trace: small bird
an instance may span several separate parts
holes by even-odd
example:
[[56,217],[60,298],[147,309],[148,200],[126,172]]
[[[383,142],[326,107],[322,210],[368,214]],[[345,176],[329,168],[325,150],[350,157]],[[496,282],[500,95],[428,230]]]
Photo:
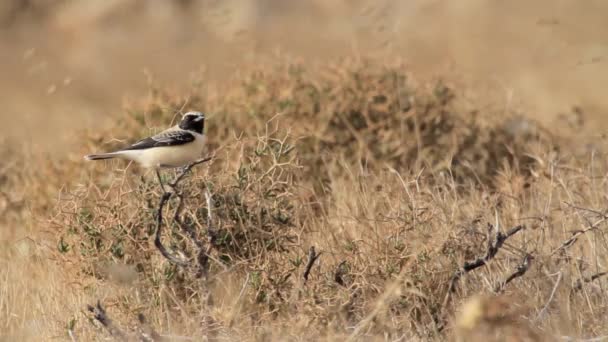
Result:
[[188,112],[183,115],[180,123],[153,136],[142,139],[127,147],[113,152],[88,155],[84,157],[87,160],[99,160],[116,158],[134,161],[143,167],[155,169],[158,176],[158,170],[164,168],[175,168],[184,167],[200,158],[205,145],[204,126],[205,117],[203,113],[199,112]]

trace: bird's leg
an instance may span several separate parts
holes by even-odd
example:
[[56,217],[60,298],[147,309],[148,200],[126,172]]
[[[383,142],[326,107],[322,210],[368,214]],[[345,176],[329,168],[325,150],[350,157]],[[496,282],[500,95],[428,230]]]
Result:
[[164,186],[162,182],[162,179],[158,168],[155,169],[155,170],[158,181],[160,186],[163,193],[166,192]]

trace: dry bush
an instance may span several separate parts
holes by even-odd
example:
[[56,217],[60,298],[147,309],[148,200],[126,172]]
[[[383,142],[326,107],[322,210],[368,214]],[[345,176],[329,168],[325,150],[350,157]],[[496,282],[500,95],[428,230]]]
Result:
[[[55,260],[82,285],[78,290],[100,298],[116,323],[129,330],[139,312],[162,334],[237,340],[396,339],[439,340],[475,333],[472,339],[501,338],[523,331],[530,340],[568,335],[595,336],[605,334],[603,273],[608,244],[603,240],[606,160],[603,155],[593,154],[593,162],[571,154],[568,140],[555,137],[529,119],[499,116],[497,112],[482,112],[459,100],[457,91],[442,83],[417,85],[400,64],[384,65],[371,61],[344,61],[307,69],[294,62],[237,75],[230,84],[213,88],[194,84],[190,93],[176,95],[158,88],[151,89],[152,101],[131,106],[111,130],[124,137],[148,134],[175,121],[175,112],[192,108],[207,111],[210,163],[199,166],[179,185],[184,197],[183,207],[174,197],[165,211],[162,242],[175,255],[193,265],[206,265],[203,273],[170,263],[154,246],[155,217],[160,191],[152,174],[144,174],[134,166],[120,171],[121,161],[84,164],[79,156],[92,150],[109,149],[121,144],[107,141],[107,132],[83,132],[89,144],[79,155],[45,169],[55,186],[66,182],[50,221],[55,237]],[[494,229],[504,232],[521,224],[526,228],[511,236],[483,266],[462,275],[450,293],[450,281],[463,265],[485,255]],[[502,291],[516,300],[469,306],[470,320],[453,320],[461,302],[476,294],[493,295]],[[74,333],[87,337],[104,335],[77,312],[65,317],[78,317]],[[529,253],[535,257],[529,270],[497,291]],[[310,245],[321,253],[305,283],[303,277]]]
[[[381,64],[371,61],[347,60],[310,68],[297,63],[278,63],[273,68],[261,67],[245,74],[237,73],[231,83],[215,88],[194,84],[189,94],[176,94],[157,88],[151,90],[152,100],[137,109],[118,124],[125,136],[148,133],[144,126],[162,127],[175,121],[175,111],[184,107],[204,109],[211,114],[210,129],[213,134],[210,141],[211,151],[242,134],[253,134],[264,131],[269,120],[279,116],[283,128],[297,140],[299,157],[306,161],[302,166],[307,177],[321,183],[328,180],[328,164],[337,159],[345,158],[347,163],[379,170],[388,165],[401,170],[418,170],[422,167],[430,168],[434,172],[449,171],[458,182],[471,182],[492,187],[493,178],[506,163],[526,175],[535,162],[527,153],[536,144],[544,144],[548,150],[554,142],[551,135],[530,119],[504,115],[502,111],[481,112],[463,101],[458,101],[456,91],[442,82],[418,85],[402,64]],[[95,144],[102,142],[103,132],[93,134]]]

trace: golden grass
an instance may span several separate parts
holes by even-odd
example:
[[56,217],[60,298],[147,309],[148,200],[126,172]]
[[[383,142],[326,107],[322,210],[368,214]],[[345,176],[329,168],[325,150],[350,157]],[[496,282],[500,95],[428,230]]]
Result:
[[[175,95],[161,89],[151,89],[152,100],[128,107],[112,129],[120,138],[144,135],[171,123],[177,111],[193,109],[207,111],[210,163],[198,167],[180,184],[185,197],[181,224],[170,220],[177,201],[172,200],[165,215],[163,243],[195,266],[200,263],[209,267],[205,275],[170,264],[153,245],[159,189],[152,175],[115,161],[86,165],[80,156],[93,150],[112,148],[107,131],[82,132],[88,144],[60,161],[49,162],[37,156],[36,167],[25,167],[21,152],[4,151],[16,164],[0,174],[7,204],[2,226],[23,225],[22,236],[4,235],[0,288],[0,325],[7,339],[17,337],[30,340],[67,339],[69,330],[80,340],[100,340],[108,335],[85,308],[99,300],[114,321],[124,332],[134,332],[140,312],[160,335],[200,339],[264,341],[269,340],[555,340],[563,336],[590,337],[607,335],[605,280],[589,278],[607,270],[608,244],[605,239],[606,160],[601,153],[590,153],[573,144],[579,137],[559,135],[550,127],[543,128],[529,117],[516,117],[499,110],[479,109],[461,99],[457,90],[444,83],[418,84],[402,65],[356,60],[342,60],[312,68],[290,63],[236,74],[232,82],[223,86],[193,87],[189,93]],[[464,263],[485,255],[489,237],[488,226],[503,232],[520,224],[526,228],[508,239],[487,264],[463,275],[446,301],[450,279]],[[531,268],[495,294],[495,288],[515,271],[526,254],[534,255]],[[322,253],[305,283],[302,278],[310,245]],[[200,249],[206,250],[207,262],[195,260]],[[196,231],[197,239],[190,238],[188,231]]]

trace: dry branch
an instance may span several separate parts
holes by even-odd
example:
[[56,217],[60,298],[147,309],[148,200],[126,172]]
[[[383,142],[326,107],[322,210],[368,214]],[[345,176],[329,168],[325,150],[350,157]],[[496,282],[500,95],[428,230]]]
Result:
[[605,276],[608,275],[608,272],[600,272],[591,276],[582,278],[577,280],[573,288],[577,291],[577,290],[581,290],[584,283],[589,283],[595,280]]
[[443,303],[443,307],[446,307],[451,297],[451,294],[455,291],[458,280],[467,273],[485,265],[492,259],[493,259],[506,240],[512,236],[525,228],[523,225],[516,226],[505,233],[498,231],[493,238],[492,235],[494,228],[490,223],[488,226],[488,244],[486,253],[483,257],[479,257],[475,260],[471,262],[466,261],[461,268],[455,272],[450,281],[450,284],[445,298]]
[[526,254],[522,262],[517,267],[514,273],[513,273],[502,282],[495,287],[494,292],[502,292],[506,286],[508,284],[515,279],[522,276],[527,272],[531,265],[531,263],[534,258],[531,254]]
[[117,327],[109,317],[99,300],[95,306],[88,305],[87,307],[89,311],[93,313],[96,320],[101,323],[113,338],[118,341],[122,341],[126,342],[129,341],[156,342],[167,341],[167,338],[157,333],[153,327],[147,322],[143,314],[138,314],[138,320],[140,324],[137,326],[136,331],[132,331],[127,333],[123,332],[119,327]]
[[164,192],[161,198],[157,212],[157,226],[154,243],[157,248],[164,257],[170,262],[176,265],[184,267],[188,266],[190,264],[185,260],[183,260],[171,254],[167,248],[163,245],[161,240],[162,230],[162,225],[163,217],[162,212],[166,203],[171,197],[171,192]]
[[180,182],[187,173],[195,166],[211,160],[211,157],[198,160],[190,164],[183,168],[173,181],[167,184],[172,190],[167,192],[162,184],[160,185],[164,192],[161,197],[157,211],[157,216],[155,240],[155,245],[160,252],[169,262],[182,267],[190,266],[190,262],[173,255],[162,243],[161,238],[162,234],[163,212],[164,207],[174,193],[178,198],[178,206],[172,219],[188,234],[190,238],[199,249],[197,260],[199,267],[198,275],[204,274],[208,264],[208,259],[204,251],[202,243],[198,238],[195,231],[184,223],[180,218],[180,213],[183,208],[183,195],[177,188]]
[[346,261],[341,261],[337,266],[334,273],[334,281],[340,285],[346,287],[346,284],[343,278],[346,272],[344,266],[346,263]]
[[316,253],[314,245],[309,248],[308,259],[305,270],[303,274],[304,281],[304,285],[307,282],[310,272],[315,262],[320,256],[323,253]]
[[119,341],[128,341],[127,336],[123,333],[121,329],[117,327],[109,317],[99,300],[95,306],[88,305],[87,308],[90,312],[94,314],[94,318],[107,330],[112,337]]
[[557,248],[550,254],[553,255],[558,252],[566,249],[573,245],[578,239],[578,237],[590,231],[598,229],[599,225],[606,221],[607,217],[608,216],[604,216],[598,220],[585,229],[579,230],[572,232],[572,236],[561,244],[560,247]]

